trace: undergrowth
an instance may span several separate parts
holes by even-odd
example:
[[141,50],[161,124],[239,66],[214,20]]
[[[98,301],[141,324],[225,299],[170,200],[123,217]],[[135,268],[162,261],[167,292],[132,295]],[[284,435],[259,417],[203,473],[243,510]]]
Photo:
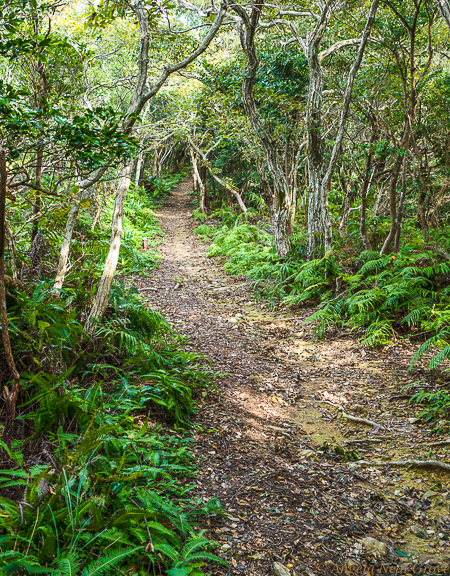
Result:
[[347,245],[341,246],[338,239],[333,251],[324,257],[305,261],[307,238],[302,230],[296,231],[291,239],[291,251],[286,259],[277,258],[273,235],[261,221],[258,226],[238,221],[236,216],[234,222],[213,227],[205,222],[194,231],[203,240],[212,242],[208,255],[223,257],[224,269],[231,274],[244,275],[253,282],[254,288],[268,300],[292,307],[307,306],[316,308],[307,321],[313,323],[316,335],[321,338],[330,330],[337,328],[349,330],[361,334],[361,346],[384,346],[401,337],[416,335],[424,340],[413,359],[412,365],[429,352],[435,353],[430,362],[430,370],[450,360],[450,265],[445,250],[445,239],[436,239],[434,243],[426,244],[412,237],[398,252],[383,256],[375,251],[349,251]]
[[43,282],[31,294],[13,293],[8,296],[15,354],[20,360],[22,393],[20,411],[16,426],[22,432],[14,442],[10,454],[14,464],[0,473],[0,530],[2,534],[0,564],[3,575],[29,573],[81,574],[85,576],[113,573],[116,568],[132,566],[131,574],[161,573],[164,569],[169,576],[200,575],[203,563],[217,559],[206,550],[212,544],[194,529],[195,521],[201,514],[216,514],[220,510],[217,502],[194,501],[188,496],[192,487],[185,481],[196,473],[190,446],[192,441],[177,433],[167,434],[151,419],[163,411],[169,415],[175,427],[184,426],[193,410],[192,390],[210,385],[211,375],[203,358],[183,351],[176,337],[163,317],[145,306],[136,290],[128,290],[116,283],[106,322],[93,337],[88,337],[80,321],[80,311],[70,289],[55,298]]
[[[186,433],[194,407],[194,390],[210,386],[214,378],[206,358],[184,351],[184,343],[161,314],[150,309],[136,289],[114,281],[110,302],[101,324],[93,335],[85,332],[84,325],[100,271],[99,256],[106,240],[107,223],[92,226],[94,213],[87,204],[79,219],[72,259],[77,265],[69,272],[62,291],[53,292],[52,268],[55,258],[58,221],[48,221],[45,233],[47,244],[39,277],[27,277],[7,293],[8,316],[13,353],[21,378],[12,450],[3,445],[3,467],[0,471],[0,575],[45,574],[95,576],[125,573],[134,576],[165,574],[172,576],[202,576],[208,561],[221,561],[209,551],[214,545],[196,527],[200,516],[221,514],[220,503],[190,497],[196,467],[192,453],[192,441]],[[143,235],[156,245],[160,231],[148,194],[139,189],[130,191],[124,219],[125,242],[120,272],[143,272],[157,263],[156,252],[138,250]],[[29,256],[24,250],[17,252],[26,266]],[[184,177],[172,178],[163,193]],[[102,214],[107,215],[111,207],[106,197]],[[3,382],[8,386],[9,373],[4,373]]]

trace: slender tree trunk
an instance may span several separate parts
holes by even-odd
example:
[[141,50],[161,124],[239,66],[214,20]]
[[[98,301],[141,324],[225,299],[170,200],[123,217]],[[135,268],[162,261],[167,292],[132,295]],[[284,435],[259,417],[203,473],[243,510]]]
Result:
[[364,250],[373,250],[367,233],[367,194],[370,189],[373,178],[375,171],[375,167],[370,175],[366,172],[361,191],[360,233],[364,248]]
[[[47,80],[45,64],[41,59],[41,54],[38,53],[37,70],[39,77],[39,90],[35,97],[36,105],[41,108],[47,96]],[[36,190],[34,206],[33,207],[33,214],[35,218],[33,224],[31,238],[31,243],[35,238],[39,229],[39,218],[37,218],[41,210],[41,195],[40,191]],[[37,151],[36,158],[35,184],[37,187],[41,186],[43,163],[43,150],[41,146]],[[37,16],[35,16],[33,24],[35,34],[39,35],[39,20]],[[50,23],[49,25],[49,33],[50,31]]]
[[84,196],[84,190],[79,189],[73,199],[71,208],[67,220],[60,252],[58,265],[53,288],[56,290],[61,290],[64,282],[67,271],[67,266],[72,238],[75,225],[78,215],[81,203]]
[[389,232],[379,254],[384,255],[388,253],[392,242],[394,240],[397,230],[397,184],[402,164],[403,159],[401,155],[398,155],[393,167],[391,175],[389,193],[389,210],[391,223]]
[[438,8],[448,27],[450,30],[450,5],[448,1],[449,0],[434,0],[436,5]]
[[265,168],[261,163],[257,161],[256,166],[259,178],[260,184],[260,189],[262,198],[267,208],[269,216],[270,221],[273,225],[274,219],[274,195],[271,189]]
[[[88,196],[86,189],[97,183],[106,171],[106,168],[101,168],[92,176],[83,181],[78,182],[79,190],[73,201],[66,225],[60,252],[59,260],[57,270],[55,277],[54,288],[58,290],[62,288],[67,270],[67,265],[74,228],[78,215],[81,202]],[[95,219],[94,222],[92,229],[95,227]]]
[[5,219],[5,246],[9,252],[10,256],[11,271],[11,275],[13,279],[18,279],[18,273],[15,254],[14,238],[12,234],[11,230],[7,221]]
[[[35,193],[35,199],[33,207],[33,213],[34,219],[32,228],[31,241],[32,243],[38,232],[39,228],[39,220],[38,216],[41,210],[41,195],[40,191],[36,190]],[[43,163],[43,151],[38,149],[36,156],[35,183],[37,187],[41,186],[42,173]]]
[[138,188],[140,184],[142,167],[143,163],[143,155],[144,155],[143,151],[141,151],[138,156],[136,164],[135,184],[136,188]]
[[[234,195],[237,200],[241,210],[245,213],[247,209],[245,205],[239,192],[232,187],[227,181],[220,178],[212,171],[210,166],[210,173],[213,179],[217,182],[229,192]],[[192,149],[192,151],[197,153],[201,157],[206,164],[207,162],[207,158],[204,152],[192,141],[190,141],[190,145]],[[197,176],[201,187],[202,185],[200,176],[198,172],[197,164],[195,164],[197,172]]]
[[[16,404],[20,388],[20,375],[16,367],[14,360],[9,336],[8,323],[6,304],[5,281],[5,265],[4,260],[6,217],[5,215],[6,209],[7,176],[6,171],[6,154],[4,150],[0,148],[0,302],[1,316],[2,338],[7,363],[13,379],[13,384],[10,390],[7,386],[4,387],[3,394],[6,404],[6,417],[2,440],[9,450],[10,449],[13,436]],[[3,457],[4,460],[10,460],[5,450]]]
[[309,240],[308,257],[312,258],[320,248],[326,255],[332,248],[332,229],[329,214],[328,197],[333,175],[344,137],[345,129],[349,112],[355,77],[360,67],[370,33],[378,8],[379,0],[373,0],[360,43],[357,56],[349,72],[341,110],[338,130],[325,173],[325,161],[324,154],[325,148],[321,132],[322,128],[322,111],[324,78],[319,53],[319,45],[325,33],[331,13],[332,3],[327,4],[318,23],[304,46],[305,53],[309,66],[309,82],[307,112],[308,136],[309,203],[308,210],[308,232]]
[[107,307],[109,300],[111,288],[118,261],[123,230],[123,212],[125,197],[130,185],[133,162],[130,162],[123,168],[120,182],[115,195],[115,201],[112,219],[112,228],[109,252],[106,259],[102,276],[97,291],[96,297],[88,320],[86,324],[86,330],[91,333],[96,324],[102,317]]
[[94,199],[96,206],[96,213],[91,226],[91,231],[94,231],[96,225],[99,219],[101,212],[101,206],[98,199],[98,189],[97,185],[95,185],[94,190]]
[[206,193],[207,193],[204,179],[201,173],[204,167],[199,168],[196,153],[192,150],[192,155],[191,153],[193,171],[194,175],[194,182],[196,182],[198,186],[199,198],[199,206],[202,213],[205,214],[207,213],[207,206]]
[[[226,1],[221,3],[216,16],[207,33],[197,47],[184,59],[172,65],[165,66],[159,76],[154,82],[151,88],[147,90],[148,73],[150,30],[148,15],[145,4],[142,0],[138,0],[132,4],[139,24],[140,34],[140,48],[138,62],[138,72],[135,86],[123,127],[124,132],[128,135],[132,132],[137,117],[141,112],[146,103],[157,94],[171,75],[185,68],[206,50],[220,29],[228,8]],[[133,162],[129,162],[123,169],[120,183],[116,191],[113,215],[110,247],[98,289],[90,315],[86,324],[87,331],[92,332],[94,325],[98,323],[107,307],[110,295],[111,286],[118,261],[122,234],[123,207],[126,193],[130,185]]]
[[371,129],[369,144],[369,150],[365,162],[365,175],[361,189],[361,201],[360,224],[360,233],[364,248],[364,250],[373,250],[367,233],[367,195],[370,190],[375,173],[376,167],[373,167],[373,146],[378,137],[378,123],[375,115],[370,115]]
[[207,177],[207,170],[206,166],[201,166],[199,171],[200,179],[202,183],[203,187],[203,191],[202,210],[203,213],[209,214],[210,210],[210,204],[208,192]]
[[198,194],[198,201],[201,212],[205,215],[204,196],[204,192],[203,183],[200,176],[198,166],[198,161],[197,156],[192,146],[191,147],[191,160],[193,172],[194,189]]
[[278,156],[277,141],[263,123],[257,108],[254,96],[254,87],[256,75],[259,67],[259,59],[256,52],[255,41],[255,34],[259,21],[260,14],[264,4],[263,0],[256,0],[252,5],[252,10],[249,18],[244,8],[235,4],[232,7],[242,19],[239,29],[241,45],[247,58],[247,64],[241,90],[244,109],[253,129],[259,140],[265,153],[267,167],[272,179],[274,190],[274,211],[275,243],[277,251],[279,257],[286,257],[290,249],[289,234],[290,230],[292,197],[289,188],[283,163]]
[[402,179],[402,189],[398,208],[397,227],[394,245],[394,251],[397,252],[399,251],[403,217],[404,211],[404,203],[406,195],[406,181],[407,159],[407,155],[405,155],[403,164]]
[[443,201],[445,193],[448,189],[449,183],[448,179],[446,178],[443,183],[440,190],[439,194],[432,212],[430,216],[430,222],[431,226],[437,229],[439,226],[437,215],[440,207]]
[[291,214],[290,229],[292,234],[294,227],[295,220],[297,208],[298,181],[298,175],[300,155],[303,144],[300,145],[292,161],[292,166],[289,177],[290,177],[290,184],[292,200],[291,201]]
[[419,192],[417,214],[420,225],[422,232],[424,241],[426,242],[428,241],[429,227],[428,222],[426,216],[426,212],[425,207],[427,195],[427,183],[421,185],[421,187]]

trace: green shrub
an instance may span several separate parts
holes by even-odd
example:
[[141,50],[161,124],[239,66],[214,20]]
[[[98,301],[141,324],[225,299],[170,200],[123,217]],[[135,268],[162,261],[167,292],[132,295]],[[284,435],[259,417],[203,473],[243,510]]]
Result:
[[[136,290],[115,283],[105,322],[91,338],[86,334],[79,318],[81,313],[71,290],[56,296],[42,282],[31,296],[21,293],[12,295],[11,322],[15,355],[21,350],[22,414],[17,420],[26,423],[33,433],[24,440],[15,440],[10,455],[19,467],[0,472],[0,487],[4,490],[23,491],[21,499],[0,497],[0,531],[3,535],[0,568],[3,574],[27,573],[86,574],[112,574],[118,568],[134,565],[138,574],[146,575],[148,565],[162,565],[171,575],[202,574],[201,565],[216,557],[206,551],[212,544],[193,528],[198,515],[220,511],[217,503],[192,502],[188,495],[191,487],[181,484],[178,479],[193,476],[196,471],[188,439],[163,434],[159,427],[149,428],[149,416],[155,408],[166,410],[175,423],[185,423],[193,410],[192,389],[210,385],[211,377],[202,357],[184,352],[164,317],[148,308]],[[29,441],[46,437],[53,453],[51,466],[27,464],[25,453]]]

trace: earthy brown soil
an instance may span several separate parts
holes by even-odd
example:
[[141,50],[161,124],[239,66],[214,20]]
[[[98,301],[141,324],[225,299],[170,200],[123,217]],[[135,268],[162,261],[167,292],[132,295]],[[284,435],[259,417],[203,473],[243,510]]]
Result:
[[[413,390],[435,383],[426,371],[406,372],[415,347],[406,341],[382,352],[361,349],[356,338],[343,335],[316,342],[309,326],[303,322],[309,312],[269,311],[264,303],[257,304],[245,279],[225,274],[219,261],[207,257],[207,246],[192,234],[197,224],[192,219],[191,181],[180,184],[158,212],[166,236],[160,268],[149,278],[136,279],[137,288],[151,288],[144,292],[151,306],[162,311],[173,326],[188,338],[187,350],[200,352],[212,359],[212,369],[223,374],[216,382],[218,389],[209,391],[200,398],[195,419],[197,445],[195,451],[200,471],[197,481],[196,497],[220,499],[225,515],[211,515],[206,524],[207,536],[220,543],[219,554],[230,566],[211,567],[211,575],[262,575],[272,573],[274,562],[282,563],[289,574],[338,574],[366,564],[377,564],[379,573],[397,574],[400,565],[411,567],[415,563],[448,565],[450,550],[450,526],[448,514],[448,476],[441,472],[353,463],[358,457],[370,462],[411,458],[447,461],[447,447],[433,448],[415,445],[447,438],[433,436],[432,425],[409,421],[422,409],[407,403],[411,391],[401,392],[403,385],[422,380]],[[343,418],[330,403],[342,405],[348,414],[377,422],[375,427]],[[360,541],[369,536],[377,540],[381,555]]]

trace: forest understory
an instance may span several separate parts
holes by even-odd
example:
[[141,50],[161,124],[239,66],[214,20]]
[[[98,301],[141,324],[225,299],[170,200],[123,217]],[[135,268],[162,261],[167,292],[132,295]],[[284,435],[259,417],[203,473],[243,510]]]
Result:
[[307,576],[347,574],[450,574],[450,0],[293,0],[281,3],[184,0],[0,0],[0,576],[39,574],[62,576]]
[[[410,362],[420,343],[406,339],[381,349],[361,348],[357,337],[337,332],[315,340],[312,327],[304,322],[311,310],[290,311],[255,300],[246,278],[226,275],[218,258],[207,258],[207,245],[195,237],[190,195],[192,183],[188,179],[177,187],[157,213],[166,236],[159,268],[148,278],[132,276],[126,280],[148,298],[149,306],[162,312],[170,323],[187,339],[188,349],[211,359],[211,368],[220,375],[210,389],[197,399],[197,413],[194,420],[198,474],[195,497],[219,499],[224,510],[207,518],[208,537],[220,543],[220,556],[230,564],[213,568],[211,574],[277,574],[326,574],[351,573],[366,565],[370,573],[445,573],[450,555],[449,473],[438,466],[448,461],[448,448],[436,432],[436,423],[417,418],[422,408],[408,402],[416,388],[401,389],[412,382],[432,391],[443,375],[426,370],[426,356],[409,372]],[[428,467],[389,464],[409,460],[435,462]]]

